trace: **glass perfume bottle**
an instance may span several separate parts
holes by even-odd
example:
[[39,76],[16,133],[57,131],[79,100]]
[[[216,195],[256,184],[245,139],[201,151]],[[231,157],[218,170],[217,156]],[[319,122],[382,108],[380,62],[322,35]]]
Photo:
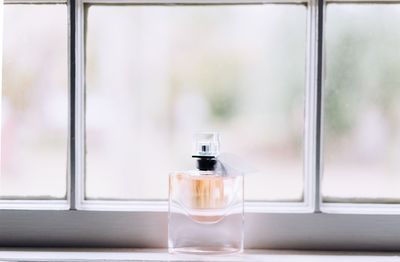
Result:
[[218,163],[217,158],[219,151],[219,136],[215,133],[197,135],[195,141],[195,151],[193,157],[197,159],[197,170],[170,173],[169,182],[169,211],[168,234],[168,246],[170,252],[193,253],[231,253],[243,251],[244,215],[243,190],[243,174],[230,174]]

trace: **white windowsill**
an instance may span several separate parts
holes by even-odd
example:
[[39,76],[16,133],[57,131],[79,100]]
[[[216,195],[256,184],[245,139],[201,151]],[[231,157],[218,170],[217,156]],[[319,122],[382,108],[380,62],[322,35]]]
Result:
[[302,251],[284,251],[262,250],[246,250],[243,254],[211,256],[189,255],[171,255],[164,249],[26,249],[12,248],[7,249],[3,248],[0,251],[0,261],[74,261],[78,260],[93,261],[188,261],[234,261],[281,262],[320,262],[340,261],[353,262],[400,261],[400,253],[374,253],[328,252]]

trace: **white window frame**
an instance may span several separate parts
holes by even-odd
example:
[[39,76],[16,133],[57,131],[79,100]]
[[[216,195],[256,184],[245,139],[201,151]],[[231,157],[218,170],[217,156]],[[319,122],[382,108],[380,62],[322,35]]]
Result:
[[[307,4],[307,62],[305,90],[304,172],[304,201],[296,203],[286,202],[273,203],[263,202],[245,202],[245,248],[311,249],[396,250],[400,241],[400,227],[396,225],[400,219],[400,204],[364,204],[322,203],[320,195],[320,180],[323,170],[322,141],[323,123],[324,51],[324,16],[326,4],[334,1],[314,0],[70,0],[68,4],[69,42],[69,74],[70,114],[68,172],[68,191],[66,200],[0,200],[0,246],[49,246],[124,247],[153,248],[167,246],[167,201],[84,201],[85,116],[84,33],[85,12],[84,8],[86,4],[250,4]],[[8,4],[45,3],[66,4],[65,0],[4,0]]]
[[[70,186],[76,190],[70,194],[75,194],[75,208],[82,210],[110,210],[139,211],[144,210],[165,212],[167,209],[167,201],[118,201],[94,200],[86,201],[84,198],[84,185],[85,167],[83,162],[85,154],[85,116],[84,112],[85,104],[85,95],[84,52],[85,46],[84,39],[85,17],[84,5],[95,4],[157,4],[161,5],[174,4],[247,4],[251,3],[256,4],[308,4],[307,0],[199,0],[77,0],[76,15],[76,110],[76,148],[75,183]],[[299,202],[281,202],[277,203],[267,202],[248,202],[246,205],[247,211],[266,212],[293,212],[298,213],[309,212],[313,212],[315,208],[315,176],[315,157],[316,140],[313,126],[315,122],[316,103],[315,99],[316,81],[315,77],[316,73],[307,70],[306,77],[305,103],[306,107],[305,118],[304,145],[304,194],[303,201]],[[315,21],[311,12],[308,9],[307,18],[307,53],[316,52],[315,39]],[[307,54],[307,68],[315,68],[313,59],[317,55],[311,57]]]

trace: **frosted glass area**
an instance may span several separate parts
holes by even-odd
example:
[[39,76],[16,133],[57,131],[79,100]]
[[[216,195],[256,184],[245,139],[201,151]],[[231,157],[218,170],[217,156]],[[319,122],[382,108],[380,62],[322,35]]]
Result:
[[329,4],[327,8],[326,29],[326,78],[325,101],[325,143],[324,160],[325,166],[323,180],[323,195],[324,201],[333,202],[354,202],[383,203],[400,202],[400,73],[400,54],[399,50],[400,42],[400,4]]
[[1,162],[0,185],[0,199],[65,199],[67,190],[67,156],[68,126],[68,102],[67,23],[67,6],[42,4],[38,5],[18,4],[5,4],[4,8],[3,69],[1,123]]
[[306,59],[306,7],[302,5],[169,6],[91,5],[87,7],[86,22],[86,198],[91,199],[167,199],[169,172],[176,170],[194,169],[195,162],[191,159],[193,134],[206,131],[215,131],[221,134],[221,151],[234,153],[246,159],[258,172],[245,177],[245,200],[288,201],[301,201],[303,197],[304,102]]

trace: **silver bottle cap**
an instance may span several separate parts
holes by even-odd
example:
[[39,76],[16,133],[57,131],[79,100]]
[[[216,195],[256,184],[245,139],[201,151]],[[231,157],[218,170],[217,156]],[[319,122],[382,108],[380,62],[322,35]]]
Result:
[[215,132],[211,132],[213,133],[200,133],[195,135],[195,142],[193,156],[211,157],[215,157],[218,156],[219,152],[219,148],[220,144],[219,139],[219,134]]

